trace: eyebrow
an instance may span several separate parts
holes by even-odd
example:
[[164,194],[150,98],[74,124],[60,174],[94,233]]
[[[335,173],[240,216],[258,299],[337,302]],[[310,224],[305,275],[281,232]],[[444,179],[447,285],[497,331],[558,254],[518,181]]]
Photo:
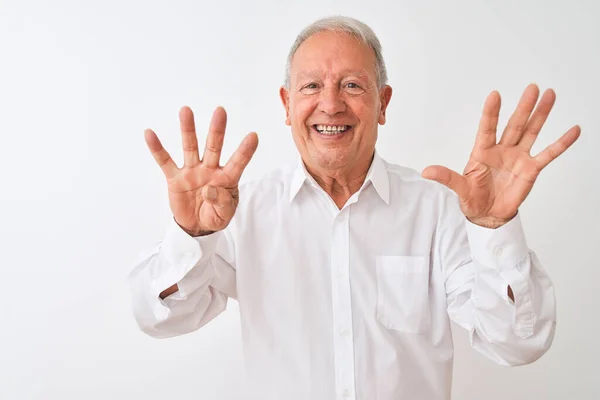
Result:
[[[339,75],[346,76],[350,75],[368,79],[368,74],[363,70],[352,70],[349,69],[340,71]],[[296,79],[316,78],[321,76],[323,74],[319,71],[314,70],[316,71],[300,72],[296,74]]]

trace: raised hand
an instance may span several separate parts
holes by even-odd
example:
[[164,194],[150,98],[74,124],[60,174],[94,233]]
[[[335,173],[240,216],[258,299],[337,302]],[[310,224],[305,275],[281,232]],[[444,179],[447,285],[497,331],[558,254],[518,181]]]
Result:
[[238,183],[245,168],[256,151],[258,140],[256,133],[251,133],[244,138],[239,147],[223,168],[219,163],[225,133],[227,116],[225,110],[220,107],[215,110],[212,117],[202,160],[200,161],[193,112],[189,107],[183,107],[179,114],[184,156],[184,164],[182,168],[178,168],[153,131],[148,128],[145,132],[145,140],[154,158],[162,170],[167,180],[170,207],[176,222],[191,236],[200,236],[224,229],[232,219],[239,201]]
[[423,171],[422,176],[444,184],[458,195],[462,211],[467,218],[476,224],[491,228],[496,228],[506,223],[516,215],[518,209],[530,192],[536,179],[543,168],[569,148],[579,138],[581,130],[579,126],[572,127],[555,142],[535,156],[530,156],[530,151],[555,102],[555,93],[551,90],[546,91],[534,111],[539,95],[539,88],[532,83],[525,90],[498,143],[495,140],[500,108],[500,95],[494,91],[488,97],[485,103],[475,143],[468,162],[462,175],[442,166],[430,166]]

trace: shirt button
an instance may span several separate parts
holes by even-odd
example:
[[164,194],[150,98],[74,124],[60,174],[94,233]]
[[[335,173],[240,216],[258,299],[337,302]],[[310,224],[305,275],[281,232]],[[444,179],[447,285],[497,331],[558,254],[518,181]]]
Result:
[[350,397],[350,390],[348,389],[344,389],[342,393],[343,397]]
[[349,334],[349,330],[345,328],[342,328],[340,331],[340,335],[344,337],[348,336]]
[[503,251],[503,247],[496,247],[493,252],[496,257],[500,257],[502,255]]

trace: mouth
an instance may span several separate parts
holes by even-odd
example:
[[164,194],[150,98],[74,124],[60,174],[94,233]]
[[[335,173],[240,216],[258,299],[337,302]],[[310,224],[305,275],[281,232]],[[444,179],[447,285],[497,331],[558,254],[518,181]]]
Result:
[[311,125],[311,131],[312,131],[320,136],[327,138],[337,138],[343,136],[354,128],[350,125],[332,125],[318,124]]

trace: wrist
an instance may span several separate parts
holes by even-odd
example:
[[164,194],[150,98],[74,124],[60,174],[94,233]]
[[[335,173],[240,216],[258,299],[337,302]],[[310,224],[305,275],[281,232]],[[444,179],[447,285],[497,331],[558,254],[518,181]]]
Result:
[[507,219],[503,218],[499,218],[491,216],[473,218],[471,217],[466,217],[470,222],[474,224],[485,228],[492,229],[497,229],[511,221],[517,214]]
[[215,233],[216,231],[207,230],[200,228],[195,230],[191,230],[186,228],[177,222],[177,221],[174,217],[174,220],[177,224],[184,232],[192,237],[197,237],[206,236]]
[[203,231],[195,232],[185,232],[187,233],[191,236],[194,237],[198,237],[207,236],[212,234],[216,232],[217,231],[211,231],[201,230]]

